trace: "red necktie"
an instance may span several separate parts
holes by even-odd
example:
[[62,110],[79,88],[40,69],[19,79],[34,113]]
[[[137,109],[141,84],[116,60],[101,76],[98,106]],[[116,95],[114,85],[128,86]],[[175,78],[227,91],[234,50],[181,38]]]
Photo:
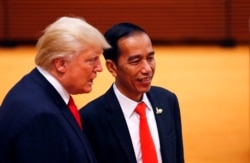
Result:
[[69,107],[71,112],[72,112],[73,115],[80,127],[82,130],[82,126],[80,117],[79,112],[76,106],[72,97],[70,95],[69,104],[68,102],[68,107]]
[[140,115],[140,126],[139,124],[140,131],[141,153],[142,151],[142,162],[145,163],[157,163],[157,156],[153,140],[149,129],[146,114],[146,107],[145,103],[142,102],[138,104],[135,110],[136,113]]

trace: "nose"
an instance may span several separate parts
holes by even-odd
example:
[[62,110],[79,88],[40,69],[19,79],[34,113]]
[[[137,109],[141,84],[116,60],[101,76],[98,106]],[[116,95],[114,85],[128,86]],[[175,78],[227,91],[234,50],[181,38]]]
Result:
[[99,58],[96,62],[96,65],[94,71],[97,72],[102,72],[103,70],[102,65],[100,60]]
[[143,61],[142,64],[142,73],[150,73],[152,70],[152,66],[149,62],[145,61]]

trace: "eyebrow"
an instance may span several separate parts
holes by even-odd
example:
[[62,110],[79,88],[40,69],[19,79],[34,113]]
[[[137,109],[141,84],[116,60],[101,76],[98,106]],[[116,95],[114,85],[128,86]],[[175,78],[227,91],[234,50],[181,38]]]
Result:
[[153,51],[148,54],[150,55],[154,55],[155,53],[155,51]]

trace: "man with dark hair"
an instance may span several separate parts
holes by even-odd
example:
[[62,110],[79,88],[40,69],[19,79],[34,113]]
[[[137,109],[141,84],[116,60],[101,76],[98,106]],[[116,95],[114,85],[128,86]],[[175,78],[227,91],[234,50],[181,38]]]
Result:
[[183,163],[184,161],[180,111],[177,98],[175,94],[161,87],[151,86],[151,82],[153,78],[155,70],[155,53],[150,39],[147,33],[140,27],[134,24],[128,23],[120,23],[110,28],[104,35],[106,39],[112,48],[104,50],[104,56],[106,60],[106,67],[115,79],[114,83],[106,93],[92,101],[81,109],[80,113],[85,131],[89,139],[99,163]]

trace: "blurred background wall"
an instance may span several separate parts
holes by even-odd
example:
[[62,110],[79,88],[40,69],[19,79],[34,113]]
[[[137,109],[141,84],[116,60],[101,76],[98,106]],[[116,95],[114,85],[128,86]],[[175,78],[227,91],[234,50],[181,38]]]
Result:
[[140,25],[147,30],[154,42],[173,43],[220,43],[223,45],[232,45],[236,43],[246,43],[249,39],[249,27],[250,5],[249,0],[163,0],[128,0],[124,1],[110,0],[103,1],[99,0],[44,0],[40,1],[36,0],[0,0],[0,42],[4,45],[12,44],[16,42],[23,43],[35,42],[39,36],[41,31],[49,24],[59,17],[65,15],[74,15],[84,17],[90,23],[98,28],[102,32],[106,31],[110,26],[121,21],[128,21],[136,23]]

